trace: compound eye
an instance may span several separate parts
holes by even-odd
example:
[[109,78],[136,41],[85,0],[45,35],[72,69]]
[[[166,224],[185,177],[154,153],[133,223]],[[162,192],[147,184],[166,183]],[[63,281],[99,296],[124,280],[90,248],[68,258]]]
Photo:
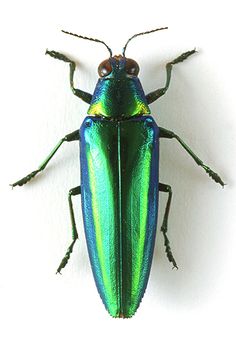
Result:
[[133,75],[137,76],[139,72],[139,66],[136,61],[135,61],[132,59],[126,59],[126,68],[125,66],[127,74]]
[[112,72],[112,67],[110,62],[109,59],[107,59],[100,63],[99,67],[98,68],[98,73],[100,77],[104,77],[108,75]]

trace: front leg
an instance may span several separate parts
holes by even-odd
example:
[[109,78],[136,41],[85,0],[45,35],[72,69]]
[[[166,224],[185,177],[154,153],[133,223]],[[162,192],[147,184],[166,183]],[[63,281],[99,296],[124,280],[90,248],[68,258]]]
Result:
[[166,129],[160,127],[160,138],[166,138],[171,139],[175,138],[181,145],[189,154],[199,166],[201,166],[212,179],[217,183],[224,187],[225,184],[217,173],[216,173],[203,163],[193,152],[184,142],[180,137],[173,132]]
[[152,103],[165,94],[169,87],[170,83],[172,67],[173,65],[183,61],[196,52],[195,48],[194,50],[188,51],[184,53],[172,61],[166,64],[166,71],[167,75],[165,87],[158,89],[146,95],[146,97],[148,104]]
[[85,102],[89,104],[91,103],[92,96],[91,94],[81,90],[74,87],[73,79],[76,66],[75,62],[69,59],[69,58],[62,54],[55,51],[49,51],[47,49],[45,54],[47,54],[56,59],[66,62],[70,63],[70,84],[72,91],[76,96],[80,98]]

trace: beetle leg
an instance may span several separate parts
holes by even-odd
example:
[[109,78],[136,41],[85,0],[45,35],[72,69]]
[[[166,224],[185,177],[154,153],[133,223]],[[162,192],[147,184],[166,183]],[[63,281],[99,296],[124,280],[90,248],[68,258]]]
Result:
[[68,248],[66,253],[59,266],[56,273],[60,273],[61,271],[66,265],[67,264],[71,254],[73,252],[73,248],[75,243],[78,238],[78,234],[77,230],[76,225],[74,214],[72,199],[72,196],[75,196],[81,194],[81,188],[82,187],[78,186],[77,187],[70,189],[68,196],[69,208],[70,212],[70,216],[72,228],[72,242]]
[[216,173],[209,167],[204,164],[193,152],[184,142],[180,137],[173,132],[166,129],[160,127],[160,137],[166,138],[170,139],[175,138],[188,153],[194,160],[198,165],[202,167],[205,171],[215,182],[220,184],[223,188],[225,184],[217,173]]
[[10,185],[13,187],[17,186],[21,186],[27,183],[40,172],[43,171],[51,159],[60,147],[65,141],[68,142],[79,140],[79,130],[77,130],[67,135],[59,141],[55,148],[52,151],[39,167],[38,169],[32,172],[23,178],[12,184]]
[[165,87],[158,89],[146,95],[146,97],[148,104],[152,103],[165,94],[169,87],[170,83],[172,67],[173,65],[183,61],[196,52],[195,48],[194,50],[188,51],[184,53],[172,61],[166,64],[166,72],[167,74]]
[[47,54],[56,59],[66,62],[70,63],[70,84],[72,91],[76,96],[80,98],[85,102],[90,104],[91,102],[92,96],[91,94],[81,90],[74,87],[74,81],[73,83],[74,74],[76,66],[75,62],[69,59],[69,58],[62,54],[58,52],[54,51],[49,51],[47,49],[45,54]]
[[159,191],[168,193],[168,198],[165,210],[165,212],[161,228],[161,232],[163,233],[164,239],[165,250],[168,260],[173,264],[173,268],[179,269],[178,268],[178,267],[172,253],[169,240],[167,236],[168,220],[169,212],[171,203],[172,195],[172,190],[170,185],[159,183]]

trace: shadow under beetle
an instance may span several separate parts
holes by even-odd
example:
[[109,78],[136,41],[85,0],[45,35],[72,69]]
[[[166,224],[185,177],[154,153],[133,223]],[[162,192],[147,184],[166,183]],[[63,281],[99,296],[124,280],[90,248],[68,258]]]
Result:
[[167,81],[164,87],[153,91],[146,95],[138,78],[139,66],[133,59],[126,58],[125,54],[128,43],[135,37],[168,28],[161,28],[140,33],[131,37],[124,46],[122,54],[113,56],[110,48],[103,41],[74,34],[64,31],[64,33],[103,44],[108,49],[110,57],[102,62],[98,68],[99,78],[93,94],[74,88],[73,80],[76,64],[64,55],[55,51],[45,51],[51,57],[69,63],[70,69],[70,85],[73,93],[85,102],[89,104],[88,115],[84,120],[80,129],[69,134],[62,138],[50,154],[38,169],[11,185],[20,186],[27,183],[45,168],[63,142],[80,141],[81,185],[71,189],[68,196],[70,215],[72,227],[72,242],[68,249],[57,270],[58,274],[65,267],[69,259],[78,236],[73,209],[72,196],[81,194],[83,217],[87,245],[93,274],[98,291],[106,308],[111,316],[126,318],[133,316],[139,306],[147,285],[151,266],[156,233],[159,191],[167,193],[168,197],[161,229],[163,234],[166,254],[173,267],[177,267],[167,236],[167,226],[172,194],[171,186],[158,181],[159,138],[176,139],[198,165],[202,167],[216,183],[225,186],[220,177],[200,160],[178,135],[164,128],[158,127],[154,120],[150,115],[149,105],[167,92],[170,83],[171,73],[173,65],[183,61],[196,52],[195,49],[186,52],[166,64]]

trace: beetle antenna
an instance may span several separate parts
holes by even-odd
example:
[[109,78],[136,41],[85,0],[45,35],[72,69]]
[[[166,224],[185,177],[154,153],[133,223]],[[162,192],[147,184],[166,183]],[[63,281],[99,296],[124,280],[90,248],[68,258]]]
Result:
[[106,47],[108,50],[110,54],[110,57],[112,57],[112,51],[108,45],[103,41],[98,39],[90,38],[85,36],[79,35],[69,32],[62,30],[61,31],[66,34],[67,34],[80,38],[96,42],[101,43],[106,46]]
[[125,53],[127,46],[132,39],[138,36],[139,36],[152,33],[157,31],[162,30],[168,29],[168,27],[161,27],[163,28],[159,28],[148,31],[143,32],[139,33],[136,34],[129,38],[124,47],[122,53],[123,56],[125,56]]

